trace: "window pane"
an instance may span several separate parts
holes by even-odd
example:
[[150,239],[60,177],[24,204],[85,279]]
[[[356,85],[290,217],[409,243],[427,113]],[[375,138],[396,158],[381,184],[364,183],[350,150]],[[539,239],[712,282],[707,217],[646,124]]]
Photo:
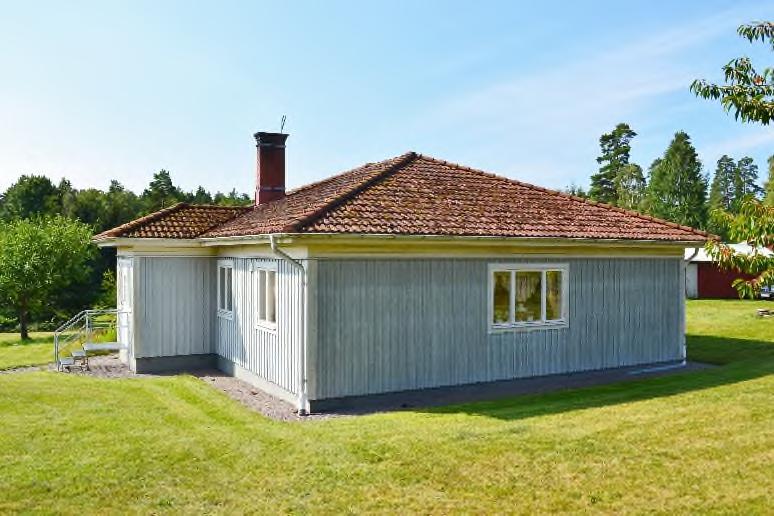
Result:
[[493,272],[493,281],[494,285],[493,292],[493,323],[497,324],[509,322],[510,306],[510,292],[511,286],[510,281],[511,273],[506,271]]
[[225,268],[219,267],[218,272],[218,287],[219,291],[218,302],[218,309],[224,309],[225,304],[225,280],[224,276],[225,272]]
[[557,320],[562,318],[562,271],[546,271],[546,320]]
[[260,269],[258,272],[257,300],[258,310],[258,320],[262,321],[266,321],[266,271]]
[[542,273],[539,271],[516,271],[516,307],[515,318],[517,322],[541,321],[541,281]]
[[233,308],[233,278],[232,280],[233,270],[230,268],[226,268],[226,310],[230,312]]
[[274,323],[276,320],[276,273],[272,271],[267,273],[267,290],[266,295],[267,317],[267,321]]

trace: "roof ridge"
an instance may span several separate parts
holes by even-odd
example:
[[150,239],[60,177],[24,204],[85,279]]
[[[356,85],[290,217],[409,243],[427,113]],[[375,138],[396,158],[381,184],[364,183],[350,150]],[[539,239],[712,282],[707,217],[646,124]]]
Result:
[[659,223],[696,234],[700,236],[717,239],[716,235],[694,228],[648,215],[632,210],[622,208],[606,203],[599,202],[577,196],[556,190],[538,186],[533,184],[503,176],[482,170],[437,158],[419,153],[416,157],[454,168],[460,169],[483,174],[494,178],[506,180],[524,187],[550,194],[574,200],[574,201],[633,216],[645,220]]
[[384,163],[392,161],[393,163],[388,166],[374,176],[362,182],[331,200],[312,212],[298,220],[288,225],[283,229],[286,231],[299,231],[305,226],[309,225],[323,217],[326,213],[335,209],[342,205],[354,197],[392,174],[409,163],[417,159],[420,155],[412,151],[400,155],[380,162],[372,163],[368,163],[332,177],[339,177],[348,173],[353,172],[366,166]]
[[183,202],[179,202],[173,205],[156,211],[108,230],[105,231],[94,236],[95,239],[109,237],[118,234],[122,234],[130,230],[134,229],[147,223],[152,222],[170,213],[172,213],[188,206],[188,203]]
[[181,204],[185,204],[186,207],[199,208],[217,209],[240,210],[247,210],[252,209],[255,205],[231,205],[205,204],[195,204],[184,202],[180,203]]
[[405,153],[391,158],[373,162],[367,162],[360,165],[341,172],[310,183],[305,184],[286,192],[286,197],[303,191],[308,189],[341,177],[369,166],[379,165],[388,162],[402,159],[412,154],[417,155],[414,151],[409,151]]

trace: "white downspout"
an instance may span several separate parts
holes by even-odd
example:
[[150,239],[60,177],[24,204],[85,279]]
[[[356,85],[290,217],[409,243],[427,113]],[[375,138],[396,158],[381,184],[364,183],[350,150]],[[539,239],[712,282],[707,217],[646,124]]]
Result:
[[698,254],[700,249],[695,247],[693,253],[688,258],[683,260],[681,266],[682,270],[681,273],[683,286],[681,290],[682,298],[681,303],[682,301],[682,355],[683,359],[681,365],[687,365],[687,350],[686,341],[687,323],[686,302],[687,292],[686,288],[687,276],[687,266]]
[[306,362],[307,348],[307,328],[306,319],[307,285],[307,273],[304,265],[299,262],[277,247],[274,234],[270,234],[269,237],[270,248],[274,254],[301,271],[303,280],[301,311],[302,340],[300,358],[300,384],[298,388],[298,413],[303,416],[307,415],[309,410],[308,406],[307,381],[307,366]]

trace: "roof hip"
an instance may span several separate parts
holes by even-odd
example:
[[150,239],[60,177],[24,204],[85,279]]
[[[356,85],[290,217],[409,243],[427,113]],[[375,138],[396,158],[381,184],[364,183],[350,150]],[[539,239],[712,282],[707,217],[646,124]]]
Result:
[[387,167],[375,176],[357,185],[348,191],[343,193],[295,222],[285,227],[283,231],[290,232],[299,232],[320,219],[329,212],[341,206],[361,193],[392,175],[406,165],[417,159],[420,156],[414,152],[408,152],[398,158],[396,162]]

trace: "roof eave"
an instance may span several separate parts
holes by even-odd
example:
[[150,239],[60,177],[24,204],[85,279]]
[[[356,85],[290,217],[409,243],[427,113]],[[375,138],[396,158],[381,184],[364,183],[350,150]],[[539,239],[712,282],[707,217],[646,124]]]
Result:
[[365,233],[315,233],[309,232],[297,233],[277,232],[267,234],[197,238],[204,246],[231,245],[241,245],[255,243],[267,243],[270,235],[289,241],[295,241],[321,239],[330,240],[382,240],[431,241],[503,243],[509,245],[515,243],[522,245],[600,245],[633,246],[652,245],[682,247],[694,247],[703,245],[706,240],[626,239],[582,238],[578,237],[516,237],[485,235],[417,235]]
[[201,243],[196,239],[170,238],[155,238],[133,237],[107,237],[109,238],[91,239],[99,248],[108,247],[131,247],[141,245],[145,247],[173,247],[177,248],[186,247],[201,247]]

